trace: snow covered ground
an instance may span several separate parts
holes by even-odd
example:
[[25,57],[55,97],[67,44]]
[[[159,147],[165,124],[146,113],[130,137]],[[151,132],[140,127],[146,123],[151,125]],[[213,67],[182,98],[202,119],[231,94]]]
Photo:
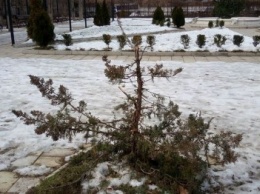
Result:
[[[168,96],[179,105],[184,116],[201,111],[205,118],[215,117],[212,123],[212,130],[230,130],[237,133],[243,133],[243,140],[241,145],[237,150],[241,156],[236,164],[231,164],[212,173],[219,176],[219,181],[226,185],[234,183],[237,185],[231,190],[227,189],[224,193],[249,193],[256,194],[260,192],[260,145],[259,141],[260,135],[260,86],[260,68],[259,64],[242,62],[236,63],[212,62],[197,62],[192,64],[164,61],[163,64],[167,67],[174,68],[183,67],[185,71],[169,81],[158,79],[153,83],[149,83],[147,87],[153,91]],[[103,73],[105,68],[101,60],[78,61],[74,60],[32,59],[22,59],[0,58],[0,102],[0,170],[6,170],[11,169],[22,174],[24,169],[16,169],[11,164],[16,160],[24,157],[30,153],[40,151],[47,151],[53,148],[64,147],[78,148],[84,141],[83,135],[79,133],[71,143],[66,140],[61,140],[54,142],[49,138],[35,134],[32,126],[26,126],[10,112],[14,109],[27,111],[34,110],[42,110],[46,112],[55,111],[55,107],[50,106],[48,101],[43,99],[35,87],[30,85],[28,75],[30,74],[53,79],[55,85],[63,84],[69,88],[76,100],[86,100],[90,111],[104,119],[110,118],[113,107],[124,99],[124,95],[119,91],[118,86],[109,84]],[[228,37],[224,50],[237,50],[256,51],[259,47],[253,47],[251,38],[247,37],[240,48],[232,45],[231,38],[236,33],[226,28],[222,29],[213,29],[204,29],[200,31],[184,32],[177,32],[156,35],[155,51],[170,51],[184,49],[179,40],[181,34],[188,34],[191,38],[190,46],[187,51],[200,50],[195,43],[197,34],[205,34],[207,38],[207,45],[203,48],[213,52],[218,49],[213,43],[213,35],[222,34]],[[152,26],[150,20],[125,19],[121,21],[127,33],[153,32],[173,28]],[[97,36],[107,33],[112,35],[121,34],[114,21],[111,27],[90,27],[86,29],[72,32],[73,37],[82,38]],[[81,48],[102,50],[107,47],[102,41],[90,41],[86,43],[76,43],[69,49],[76,50]],[[60,34],[68,31],[68,24],[56,24],[55,31]],[[25,29],[17,31],[16,37],[20,42],[26,39]],[[0,44],[8,44],[10,40],[9,34],[3,33],[0,37]],[[75,21],[72,25],[74,29],[84,28],[84,21]],[[114,50],[118,50],[118,43],[114,39],[110,46]],[[143,65],[153,65],[153,62],[144,62]],[[123,64],[123,61],[114,61],[115,64]],[[65,49],[64,45],[58,45],[59,49]],[[146,37],[143,36],[144,47]],[[30,170],[36,166],[28,166]],[[31,176],[35,172],[31,170]],[[89,21],[88,26],[93,24]],[[130,49],[126,45],[125,49]],[[50,169],[42,169],[45,171]]]
[[[158,79],[148,84],[147,88],[154,92],[160,93],[170,97],[175,102],[180,105],[180,109],[183,113],[183,116],[200,111],[207,118],[214,117],[212,125],[212,130],[231,130],[231,131],[244,134],[242,144],[237,150],[241,156],[237,163],[228,165],[227,167],[213,173],[218,175],[221,182],[226,185],[236,182],[238,183],[232,192],[228,190],[224,193],[259,193],[260,177],[260,145],[259,141],[260,135],[260,121],[259,117],[260,111],[260,93],[259,80],[260,68],[259,64],[247,63],[242,62],[236,63],[212,62],[199,62],[192,64],[164,61],[163,64],[167,67],[174,68],[183,67],[184,71],[174,78],[169,81],[162,79]],[[43,135],[39,136],[35,134],[32,126],[26,126],[10,112],[13,109],[19,109],[27,111],[32,110],[55,111],[55,108],[50,106],[47,100],[43,99],[35,86],[30,85],[28,75],[31,74],[46,78],[52,78],[56,86],[62,84],[68,87],[76,100],[84,99],[88,104],[89,110],[95,114],[103,118],[109,118],[114,105],[122,101],[124,96],[119,90],[117,85],[110,85],[103,73],[104,69],[103,61],[99,60],[82,61],[72,60],[34,59],[20,59],[0,58],[0,92],[0,151],[1,155],[0,160],[0,170],[5,170],[10,168],[15,160],[23,157],[32,152],[48,150],[54,147],[77,147],[84,142],[83,135],[78,134],[74,140],[70,143],[66,140],[60,140],[55,142]],[[149,62],[143,62],[143,65],[152,65],[155,63]],[[122,61],[114,61],[115,64],[122,64]]]
[[[27,41],[28,37],[27,36],[27,32],[25,27],[21,28],[14,28],[14,36],[16,44],[19,43]],[[58,34],[62,34],[68,32],[69,32],[69,23],[67,22],[64,22],[60,23],[56,23],[54,24],[55,26],[54,31],[58,36]],[[11,44],[11,37],[9,31],[8,33],[8,29],[2,29],[4,30],[0,32],[0,45]],[[72,21],[72,30],[85,28],[85,24],[83,20],[79,20],[81,21]],[[92,18],[88,18],[87,23],[88,21],[88,27],[94,26],[93,25],[93,20]]]
[[[251,37],[244,36],[244,41],[240,47],[234,45],[232,40],[234,35],[242,35],[227,28],[214,28],[210,29],[206,28],[202,30],[186,31],[183,29],[180,30],[172,27],[152,25],[151,22],[152,22],[151,18],[124,18],[120,19],[123,29],[127,35],[142,33],[152,34],[156,32],[160,34],[154,34],[157,43],[154,46],[154,51],[178,51],[182,50],[189,51],[202,51],[206,50],[211,52],[215,52],[220,50],[233,51],[251,51],[255,52],[260,50],[260,43],[256,48],[253,44],[253,41]],[[86,38],[93,38],[102,37],[103,34],[109,34],[114,36],[123,34],[116,20],[110,23],[112,25],[99,27],[93,25],[93,18],[88,18],[87,22],[88,28],[85,28],[85,24],[84,20],[72,21],[72,25],[73,31],[69,33],[69,26],[68,22],[60,23],[55,24],[56,40],[63,40],[62,34],[67,33],[71,34],[72,39],[82,39],[82,42],[75,43],[71,46],[67,47],[63,44],[55,44],[55,49],[62,50],[68,49],[73,50],[103,50],[107,48],[107,46],[102,40],[88,41],[83,40]],[[15,38],[16,42],[25,42],[27,38],[25,27],[21,29],[15,29]],[[214,44],[214,35],[219,34],[226,37],[227,39],[226,43],[220,48]],[[206,36],[206,45],[200,49],[196,43],[197,35],[202,34]],[[189,47],[185,49],[180,40],[180,36],[184,34],[190,35],[190,43]],[[2,33],[0,36],[0,44],[7,44],[11,42],[10,35],[9,33]],[[114,51],[119,49],[119,44],[116,39],[113,39],[109,46]],[[143,41],[142,46],[143,48],[147,46],[146,40],[147,34],[142,36]],[[127,44],[123,50],[129,50],[130,48]],[[191,18],[186,19],[186,23],[190,23]]]

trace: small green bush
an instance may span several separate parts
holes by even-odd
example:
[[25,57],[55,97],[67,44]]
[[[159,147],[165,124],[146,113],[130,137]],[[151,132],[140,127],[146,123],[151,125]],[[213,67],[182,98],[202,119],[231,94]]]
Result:
[[151,51],[153,51],[153,45],[155,45],[155,36],[151,35],[148,35],[146,40],[147,44],[151,47]]
[[243,44],[244,38],[244,37],[239,35],[234,35],[233,38],[233,44],[238,46],[239,48],[242,42]]
[[170,27],[171,23],[170,25],[170,21],[167,21],[167,27]]
[[256,47],[259,43],[260,45],[260,36],[259,35],[255,35],[254,37],[253,35],[253,45]]
[[72,38],[70,34],[64,34],[62,35],[64,39],[63,41],[66,46],[69,46],[73,44],[72,42]]
[[35,15],[34,22],[35,22],[33,28],[33,36],[32,38],[36,43],[38,45],[41,47],[45,47],[49,44],[53,42],[55,37],[54,29],[54,25],[53,25],[51,20],[48,14],[45,10],[41,10]]
[[177,28],[181,28],[180,27],[185,25],[185,18],[183,10],[181,7],[177,7],[173,9],[172,14],[172,19],[174,24]]
[[122,50],[126,44],[126,36],[124,35],[118,35],[117,38],[117,40],[119,44],[119,48]]
[[163,11],[159,5],[154,12],[152,22],[152,24],[160,25],[159,24],[161,25],[162,24],[160,23],[165,21],[165,16]]
[[106,43],[109,49],[109,45],[111,41],[111,35],[107,34],[103,34],[103,40],[105,43],[105,45]]
[[181,35],[181,42],[183,45],[185,49],[187,49],[189,45],[190,41],[190,37],[186,34],[185,35]]
[[213,21],[209,21],[208,24],[208,28],[213,28]]
[[132,43],[136,46],[140,45],[142,43],[142,39],[141,35],[134,35],[131,41],[132,41]]
[[220,34],[216,34],[214,37],[214,43],[219,47],[220,47],[225,44],[226,40],[227,40],[225,36],[223,36]]
[[39,14],[39,11],[43,10],[43,9],[42,5],[41,0],[30,0],[29,2],[30,10],[30,14],[28,19],[27,28],[27,34],[29,38],[33,39],[33,34],[35,22],[35,18],[37,14],[38,12]]
[[219,26],[222,28],[225,24],[226,23],[222,20],[220,21],[219,22]]
[[105,0],[103,0],[101,8],[102,12],[102,17],[103,25],[110,25],[110,16],[109,12],[110,12],[108,8],[107,4]]
[[215,27],[219,27],[219,20],[217,19],[215,23]]
[[103,22],[102,9],[101,5],[98,3],[96,3],[95,13],[93,23],[95,24],[93,25],[99,26],[103,26]]
[[205,44],[206,42],[206,38],[205,35],[199,34],[198,36],[197,34],[197,39],[196,44],[200,47],[198,48],[202,48]]

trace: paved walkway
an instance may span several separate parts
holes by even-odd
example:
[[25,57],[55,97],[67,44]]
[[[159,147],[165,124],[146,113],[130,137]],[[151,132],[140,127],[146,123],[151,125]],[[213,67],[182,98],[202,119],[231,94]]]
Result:
[[[42,166],[42,165],[48,168],[52,168],[54,170],[59,169],[65,162],[65,157],[73,154],[77,151],[73,149],[54,149],[48,152],[38,152],[29,154],[29,155],[24,158],[16,160],[17,161],[12,162],[12,168],[19,168],[33,165],[38,166]],[[37,185],[45,176],[22,176],[10,170],[8,171],[0,171],[0,193],[14,194],[17,193],[24,193],[30,188],[33,186]],[[8,150],[9,153],[12,150]]]
[[[232,62],[247,62],[260,63],[260,56],[143,56],[143,61],[175,61],[187,63],[202,62],[211,62],[215,61]],[[36,54],[38,55],[32,54],[24,54],[24,51],[30,49],[28,48],[15,48],[9,45],[3,45],[5,46],[0,46],[0,58],[2,57],[19,58],[46,58],[62,60],[70,59],[75,60],[100,60],[101,56],[93,55],[68,55],[64,54],[64,55],[59,54],[61,55],[40,54],[42,55]],[[133,56],[130,56],[117,55],[108,57],[112,60],[116,60],[131,61],[133,60]]]

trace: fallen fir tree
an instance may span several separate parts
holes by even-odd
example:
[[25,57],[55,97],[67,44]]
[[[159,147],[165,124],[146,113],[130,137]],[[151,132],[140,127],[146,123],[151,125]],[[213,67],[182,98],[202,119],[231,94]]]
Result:
[[[68,89],[61,85],[56,91],[51,79],[45,80],[36,76],[30,75],[31,84],[35,85],[41,93],[43,97],[49,99],[52,105],[60,107],[56,113],[44,113],[37,110],[33,110],[28,114],[22,111],[13,110],[13,113],[28,125],[35,125],[35,132],[38,134],[44,134],[51,137],[55,141],[64,138],[72,140],[74,135],[78,133],[84,133],[86,140],[92,142],[93,150],[86,153],[81,156],[81,163],[87,164],[90,158],[103,158],[96,161],[96,165],[100,162],[108,161],[117,162],[123,161],[134,171],[140,173],[144,176],[148,177],[150,183],[155,184],[159,189],[153,193],[183,193],[183,191],[190,193],[203,193],[207,190],[202,187],[203,183],[212,179],[208,175],[208,170],[212,164],[209,160],[214,160],[214,165],[223,165],[236,161],[237,155],[234,150],[239,144],[242,139],[242,135],[229,132],[214,133],[209,129],[212,119],[205,121],[201,115],[190,115],[185,119],[182,118],[178,105],[170,100],[167,101],[162,95],[154,93],[146,88],[146,83],[156,81],[157,78],[170,79],[182,72],[182,68],[174,70],[170,69],[165,69],[162,64],[156,64],[152,67],[145,67],[141,65],[142,55],[142,51],[140,51],[139,44],[134,45],[128,40],[134,51],[134,62],[124,66],[113,65],[111,61],[106,56],[102,57],[105,64],[105,68],[104,72],[109,81],[113,84],[119,84],[119,88],[125,96],[125,101],[115,106],[114,120],[105,121],[89,112],[85,101],[80,101],[77,105],[73,102],[73,98]],[[120,83],[131,83],[135,90],[131,92],[125,90]],[[54,193],[64,192],[59,185],[55,185],[51,188],[58,186]],[[40,190],[36,187],[32,193],[45,193]],[[87,167],[85,171],[91,171],[95,166]],[[76,184],[78,188],[81,184]]]

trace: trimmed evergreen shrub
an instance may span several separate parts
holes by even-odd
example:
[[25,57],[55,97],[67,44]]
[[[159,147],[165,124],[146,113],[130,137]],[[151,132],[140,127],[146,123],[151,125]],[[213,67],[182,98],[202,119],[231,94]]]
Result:
[[174,8],[174,10],[172,12],[172,19],[174,24],[177,28],[181,28],[180,27],[185,25],[185,18],[183,10],[181,7],[176,7],[178,8]]
[[96,5],[96,10],[93,23],[97,26],[110,25],[110,17],[108,7],[105,0],[103,0],[103,2],[101,6],[98,2]]
[[197,39],[196,44],[200,47],[198,48],[202,48],[205,44],[206,42],[206,38],[205,35],[199,34],[198,36],[197,34]]
[[209,21],[208,24],[208,28],[213,28],[213,21]]
[[189,45],[190,41],[190,37],[186,34],[185,35],[181,35],[181,42],[183,45],[185,49],[187,49]]
[[234,35],[233,38],[233,44],[238,46],[239,48],[242,42],[243,44],[244,38],[244,37],[239,35]]
[[103,0],[102,6],[101,10],[102,8],[102,16],[103,20],[101,21],[103,21],[103,25],[110,25],[110,17],[108,8],[107,4],[105,0]]
[[225,44],[226,40],[227,40],[225,36],[223,36],[220,34],[216,34],[214,37],[214,43],[219,47],[220,47]]
[[253,39],[253,45],[256,47],[259,43],[260,45],[260,36],[258,35],[256,35],[252,37]]
[[159,5],[154,12],[153,17],[152,24],[157,24],[155,25],[162,24],[160,23],[165,21],[165,16],[163,11]]
[[34,24],[33,29],[33,41],[35,41],[37,45],[38,45],[41,47],[45,47],[50,43],[54,41],[55,35],[54,30],[54,26],[48,14],[45,10],[40,10],[35,16]]
[[131,41],[132,41],[132,43],[136,46],[140,45],[142,43],[142,39],[141,35],[134,35]]
[[171,12],[172,22],[175,26],[174,19],[176,16],[175,16],[177,8],[178,7],[174,7]]
[[72,38],[70,34],[64,34],[62,35],[64,39],[63,41],[66,46],[69,46],[73,44],[72,42]]
[[39,11],[43,10],[42,4],[41,0],[31,0],[29,1],[30,5],[30,14],[28,19],[27,28],[27,34],[29,38],[33,39],[33,35],[35,19],[36,15]]
[[96,9],[94,10],[96,10],[93,23],[94,23],[94,25],[98,26],[102,26],[103,24],[102,10],[100,5],[98,2],[96,5]]
[[151,51],[153,51],[153,47],[155,44],[155,36],[151,35],[148,35],[146,40],[147,44],[151,47]]
[[219,22],[219,26],[222,28],[225,24],[226,23],[222,20],[220,21]]
[[103,40],[105,43],[105,45],[106,43],[109,49],[109,45],[111,41],[111,35],[107,34],[103,34]]
[[119,35],[118,34],[117,39],[119,43],[119,47],[122,51],[123,48],[126,44],[126,36],[124,35]]

